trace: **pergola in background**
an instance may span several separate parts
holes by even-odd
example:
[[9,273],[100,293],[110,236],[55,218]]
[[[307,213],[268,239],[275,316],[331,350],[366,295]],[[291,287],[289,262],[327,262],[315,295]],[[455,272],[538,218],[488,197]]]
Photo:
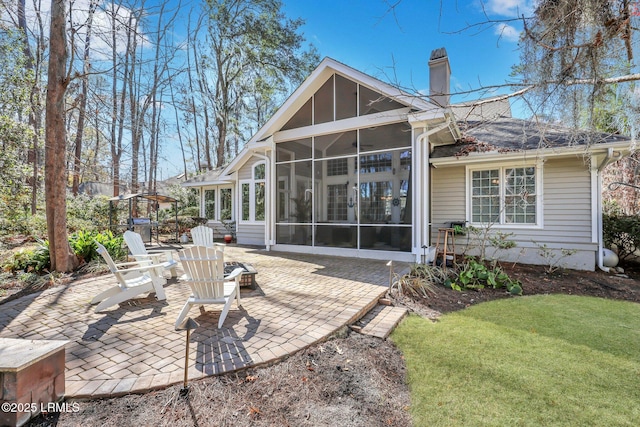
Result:
[[[137,199],[143,199],[149,202],[153,202],[156,214],[156,218],[155,222],[157,243],[159,243],[158,225],[159,221],[159,203],[170,203],[174,205],[175,217],[175,241],[179,243],[178,208],[178,200],[172,197],[155,193],[135,193],[116,196],[109,199],[110,216],[109,214],[109,228],[113,230],[112,217],[114,202],[119,202],[128,201],[128,213],[127,228],[133,230],[135,226],[141,230],[147,227],[150,232],[154,225],[150,218],[133,218],[133,202]],[[151,232],[148,239],[151,243]],[[144,236],[143,233],[139,233]]]

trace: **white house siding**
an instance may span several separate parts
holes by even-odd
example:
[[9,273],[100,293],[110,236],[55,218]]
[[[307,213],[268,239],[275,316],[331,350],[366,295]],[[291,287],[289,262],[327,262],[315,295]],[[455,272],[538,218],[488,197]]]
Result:
[[465,221],[466,209],[465,182],[465,166],[455,166],[445,168],[431,169],[431,189],[432,193],[431,198],[432,202],[431,213],[431,239],[434,245],[436,242],[439,228],[448,227],[452,221]]
[[[542,196],[543,214],[541,228],[512,228],[496,225],[494,229],[506,233],[514,233],[508,238],[515,242],[517,247],[508,251],[495,251],[490,247],[486,254],[506,261],[545,265],[556,264],[563,267],[587,270],[595,270],[597,244],[592,241],[591,184],[589,168],[582,157],[552,158],[544,163]],[[449,226],[451,221],[466,220],[466,179],[464,166],[432,168],[432,194],[431,237],[433,246],[437,242],[438,228]],[[456,237],[456,252],[461,252],[467,242],[467,237]],[[542,244],[552,251],[547,257],[542,255]],[[570,255],[562,250],[577,251]]]
[[241,224],[238,228],[236,235],[237,242],[240,244],[252,245],[256,245],[265,246],[265,234],[264,232],[265,228],[264,224],[259,224],[253,223],[251,224]]

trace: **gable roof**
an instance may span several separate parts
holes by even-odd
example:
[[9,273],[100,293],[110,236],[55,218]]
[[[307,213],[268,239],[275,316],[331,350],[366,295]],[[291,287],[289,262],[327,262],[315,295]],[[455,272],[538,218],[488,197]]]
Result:
[[453,145],[435,147],[431,155],[432,159],[467,156],[471,153],[485,153],[492,152],[497,153],[520,152],[530,150],[546,149],[548,150],[570,148],[585,148],[600,144],[631,144],[631,138],[626,136],[592,132],[578,131],[557,125],[535,121],[504,117],[500,117],[493,120],[457,122],[463,134],[462,139]]
[[426,101],[418,96],[407,93],[395,87],[326,56],[318,66],[305,80],[287,99],[274,115],[267,121],[249,141],[248,144],[264,140],[282,128],[287,122],[314,94],[326,81],[331,75],[335,73],[364,86],[404,105],[420,111],[432,111],[434,116],[442,116],[444,110],[432,103]]
[[222,173],[225,169],[225,167],[221,168],[217,168],[196,176],[182,183],[182,187],[197,187],[202,185],[217,184],[228,184],[232,181],[225,180]]

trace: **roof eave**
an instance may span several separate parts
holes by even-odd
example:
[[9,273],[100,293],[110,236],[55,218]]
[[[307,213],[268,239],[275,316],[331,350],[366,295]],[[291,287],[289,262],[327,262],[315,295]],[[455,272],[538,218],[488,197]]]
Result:
[[436,167],[440,167],[502,161],[512,161],[526,159],[530,160],[544,158],[573,156],[580,155],[587,153],[591,155],[606,154],[609,148],[619,151],[625,156],[632,152],[632,141],[619,141],[621,142],[603,143],[596,144],[588,147],[584,146],[577,146],[554,148],[543,148],[528,150],[509,151],[505,152],[496,151],[477,153],[470,153],[464,156],[454,156],[429,158],[429,162]]

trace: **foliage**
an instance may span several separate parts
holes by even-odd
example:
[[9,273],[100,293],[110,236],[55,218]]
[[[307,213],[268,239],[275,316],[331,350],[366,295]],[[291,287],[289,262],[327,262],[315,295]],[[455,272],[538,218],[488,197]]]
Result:
[[235,240],[236,236],[236,222],[234,221],[227,220],[223,220],[222,223],[227,233],[231,235],[233,240]]
[[0,58],[3,58],[3,65],[0,69],[0,93],[2,93],[2,97],[0,97],[0,116],[5,113],[18,116],[24,116],[28,115],[28,105],[30,88],[33,83],[33,78],[32,73],[26,65],[27,59],[22,48],[23,44],[22,40],[23,36],[18,30],[2,26],[0,42]]
[[[79,231],[69,236],[69,243],[73,251],[81,261],[86,263],[101,258],[96,250],[96,241],[103,244],[114,260],[120,260],[125,258],[127,254],[126,250],[123,246],[123,236],[115,236],[112,232],[107,230],[101,233],[94,231]],[[24,249],[17,252],[4,263],[3,270],[14,272],[23,272],[41,274],[48,271],[50,267],[49,243],[45,240],[37,239],[38,243],[38,247],[34,249]]]
[[[178,184],[171,184],[168,188],[168,195],[177,200],[178,213],[186,215],[186,212],[193,212],[193,207],[198,208],[199,203],[199,199],[197,190],[193,188],[186,188]],[[166,210],[166,215],[170,217],[175,215],[173,204],[169,209]],[[196,215],[199,215],[199,208],[196,212]]]
[[27,273],[35,273],[39,274],[48,271],[50,265],[49,248],[48,241],[38,239],[38,246],[34,249],[23,249],[14,253],[12,257],[3,265],[3,270],[15,272],[21,271]]
[[[81,230],[98,230],[109,226],[110,204],[107,196],[94,196],[82,195],[74,196],[69,194],[67,198],[67,225],[70,232],[75,232]],[[126,211],[126,206],[120,203],[115,210],[119,213]],[[112,222],[117,223],[117,219]]]
[[[638,22],[638,14],[630,13],[633,7],[629,1],[596,0],[588,1],[566,0],[542,0],[537,3],[533,16],[523,19],[525,30],[521,39],[521,65],[514,70],[522,76],[522,83],[535,88],[525,96],[526,102],[532,107],[534,115],[560,121],[572,127],[586,126],[589,130],[617,128],[620,133],[631,116],[637,115],[633,82],[617,84],[613,103],[603,111],[601,106],[611,101],[612,85],[604,83],[604,79],[628,75],[632,73],[635,45],[633,41]],[[599,135],[593,134],[586,136],[591,139]],[[621,108],[615,109],[616,104]]]
[[199,225],[198,218],[197,216],[179,216],[177,220],[178,222],[178,226],[180,234],[181,234],[188,231],[198,225]]
[[401,275],[396,274],[391,285],[391,290],[396,290],[399,295],[408,294],[412,296],[419,297],[428,298],[434,294],[435,290],[435,285],[440,285],[450,278],[448,271],[439,267],[425,264],[412,264],[409,272]]
[[490,257],[495,258],[499,251],[511,249],[516,247],[516,241],[510,240],[514,233],[505,233],[501,231],[493,231],[493,222],[482,227],[477,227],[471,225],[466,227],[467,235],[467,243],[465,247],[463,255],[477,249],[479,259],[483,261],[489,258],[489,249],[493,247],[493,251]]
[[629,155],[607,166],[602,173],[603,186],[606,191],[603,192],[603,212],[618,215],[640,215],[640,174],[638,173],[640,166],[640,153],[636,151]]
[[603,237],[604,245],[610,248],[616,247],[619,260],[624,260],[629,258],[635,254],[640,248],[640,217],[636,216],[628,216],[613,214],[603,214]]
[[[278,1],[238,0],[207,0],[205,4],[209,45],[204,47],[203,57],[211,58],[205,65],[213,69],[206,76],[216,76],[216,80],[205,82],[209,88],[205,93],[212,96],[204,101],[211,104],[215,113],[216,142],[214,151],[217,155],[216,166],[220,168],[225,162],[229,143],[234,139],[243,138],[241,129],[252,127],[240,125],[245,115],[256,118],[259,122],[258,127],[265,123],[273,104],[266,103],[267,95],[274,101],[273,92],[285,95],[289,90],[289,83],[299,84],[320,60],[314,50],[303,51],[304,36],[298,31],[304,22],[299,19],[289,19],[282,13],[282,3]],[[215,165],[206,165],[210,168]]]
[[496,288],[506,288],[508,292],[514,295],[522,295],[522,285],[519,281],[512,279],[494,262],[489,266],[472,258],[468,258],[461,266],[456,281],[451,283],[451,288],[456,290],[471,289],[479,290],[487,287]]
[[546,262],[546,266],[545,270],[549,275],[560,269],[565,267],[565,263],[562,262],[568,257],[575,254],[578,251],[574,249],[567,249],[561,248],[560,251],[549,248],[546,243],[542,244],[534,241],[533,243],[537,246],[539,256],[543,258]]
[[466,226],[457,224],[453,226],[454,231],[454,235],[465,236],[466,234]]
[[29,211],[31,193],[27,181],[30,175],[28,166],[26,163],[27,151],[32,134],[27,125],[15,121],[3,113],[0,113],[0,146],[2,150],[2,156],[0,160],[0,217],[2,221],[1,230],[18,228],[12,225],[23,221]]
[[[124,246],[124,240],[122,235],[116,235],[109,230],[96,234],[95,239],[98,243],[104,245],[108,252],[114,260],[121,260],[126,258],[127,254],[127,250]],[[91,257],[92,260],[95,257]],[[97,258],[98,255],[94,256]]]
[[69,238],[70,244],[74,252],[78,257],[82,263],[88,263],[95,260],[101,260],[101,256],[97,252],[97,246],[95,242],[101,243],[114,260],[120,260],[125,259],[127,255],[127,251],[124,245],[124,240],[122,235],[115,235],[112,231],[108,230],[101,232],[93,230],[81,230],[72,234]]

